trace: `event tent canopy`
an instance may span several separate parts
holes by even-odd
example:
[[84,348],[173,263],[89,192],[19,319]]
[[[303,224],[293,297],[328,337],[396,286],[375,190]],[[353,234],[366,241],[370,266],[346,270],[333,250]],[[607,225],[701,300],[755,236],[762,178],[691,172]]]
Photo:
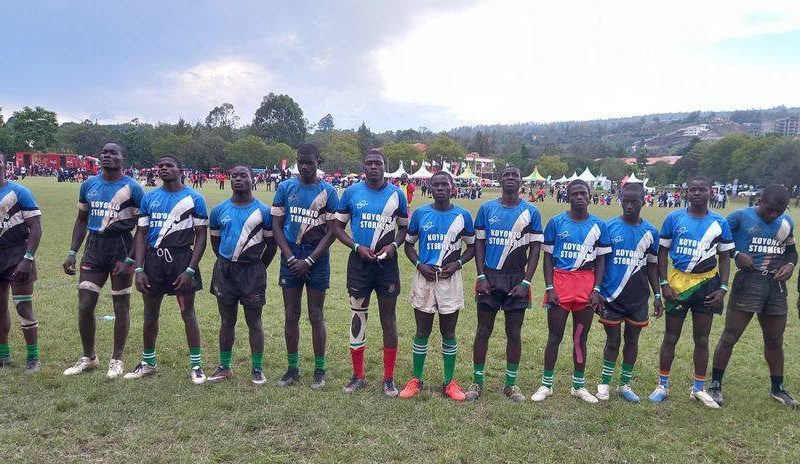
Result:
[[523,179],[525,181],[542,181],[547,180],[539,173],[538,169],[538,165],[531,174]]
[[410,178],[415,179],[429,179],[432,175],[432,173],[426,169],[424,165],[421,167],[415,172],[409,176]]
[[395,171],[390,173],[386,173],[385,172],[384,177],[393,178],[399,178],[403,176],[403,175],[407,175],[409,174],[405,171],[404,166],[402,160],[401,160],[399,164],[399,168]]
[[635,176],[635,173],[632,173],[626,180],[625,182],[628,183],[643,183],[643,181],[639,179]]
[[467,180],[478,179],[478,176],[474,174],[469,166],[462,173],[456,177],[459,179]]
[[578,179],[578,176],[576,171],[566,180],[570,182],[574,180]]
[[586,182],[592,182],[596,179],[595,177],[590,171],[588,167],[586,167],[584,171],[577,178]]
[[568,181],[568,179],[563,175],[558,179],[553,182],[559,183],[563,183]]

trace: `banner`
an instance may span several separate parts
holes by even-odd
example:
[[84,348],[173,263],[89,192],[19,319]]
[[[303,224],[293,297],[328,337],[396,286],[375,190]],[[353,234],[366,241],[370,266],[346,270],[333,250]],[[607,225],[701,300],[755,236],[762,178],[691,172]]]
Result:
[[282,159],[281,162],[281,170],[284,171],[286,170],[287,166],[287,159]]
[[453,170],[452,172],[454,176],[457,176],[459,172],[460,167],[460,163],[458,162],[453,162]]

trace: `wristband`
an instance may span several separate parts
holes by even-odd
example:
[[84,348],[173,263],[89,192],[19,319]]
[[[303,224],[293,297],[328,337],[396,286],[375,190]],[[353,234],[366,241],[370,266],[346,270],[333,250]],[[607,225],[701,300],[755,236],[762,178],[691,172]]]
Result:
[[459,266],[459,270],[461,268],[463,268],[463,263],[461,259],[458,259],[457,262]]
[[727,292],[729,291],[729,288],[727,284],[721,284],[719,288],[719,289],[724,291]]
[[77,255],[77,251],[73,250],[69,250],[68,254],[69,256],[73,256],[73,257]]
[[421,260],[417,259],[415,263],[415,268],[416,268],[421,264]]
[[791,268],[795,268],[797,266],[793,263],[786,263],[787,265],[791,265],[793,267]]
[[600,287],[596,286],[594,286],[593,289],[594,292],[600,293]]
[[357,251],[359,246],[360,246],[359,244],[354,242],[352,247],[353,251],[357,253],[359,251]]
[[479,281],[483,280],[487,280],[486,276],[484,275],[486,274],[481,274],[477,276],[477,280]]
[[124,261],[125,264],[135,264],[135,260],[129,257],[126,257]]
[[530,286],[530,281],[526,280],[528,279],[523,279],[520,284],[521,285],[527,288],[531,287]]
[[145,270],[141,267],[137,267],[135,270],[135,273],[143,273],[144,271]]
[[662,299],[662,295],[659,293],[655,293],[654,296],[655,300],[660,300]]
[[738,250],[734,250],[733,255],[734,260],[736,257],[740,252]]
[[394,242],[391,242],[391,244],[395,249],[396,250],[397,250],[399,246],[396,242],[392,241]]
[[313,266],[315,262],[310,256],[304,259],[304,260],[309,266]]
[[660,281],[660,286],[669,285],[669,281],[667,279]]
[[550,284],[551,285],[546,285],[545,288],[546,291],[553,290],[554,290],[554,285]]
[[26,251],[26,252],[24,256],[25,259],[34,260],[34,252],[30,251]]
[[293,255],[288,258],[287,259],[287,264],[289,264],[297,260],[297,258]]
[[184,272],[188,273],[190,276],[194,276],[195,274],[195,270],[190,267],[187,267]]

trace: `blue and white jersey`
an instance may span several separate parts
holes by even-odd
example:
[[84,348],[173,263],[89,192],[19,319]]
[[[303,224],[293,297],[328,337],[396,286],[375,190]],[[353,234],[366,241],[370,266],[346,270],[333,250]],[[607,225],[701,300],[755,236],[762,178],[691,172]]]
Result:
[[586,220],[576,221],[571,218],[567,211],[552,217],[545,229],[542,250],[552,255],[554,268],[565,270],[593,269],[595,260],[600,256],[607,254],[611,251],[608,231],[605,222],[590,213]]
[[755,208],[744,208],[735,211],[727,217],[727,221],[732,233],[736,251],[748,254],[752,257],[754,265],[757,270],[770,270],[775,269],[787,263],[785,255],[786,247],[795,244],[795,240],[793,236],[793,221],[787,214],[783,214],[770,223],[765,222],[757,213]]
[[542,242],[543,238],[542,233],[541,217],[537,208],[524,200],[514,207],[505,206],[499,199],[484,202],[480,207],[475,220],[475,227],[476,239],[485,240],[485,266],[491,269],[518,272],[524,271],[527,264],[529,245],[534,242]]
[[265,247],[264,239],[272,236],[272,219],[269,206],[257,199],[246,205],[236,205],[229,199],[212,209],[209,222],[210,235],[220,237],[220,242],[218,252],[221,257],[233,262],[255,262],[259,261]]
[[434,209],[432,203],[416,209],[412,214],[406,238],[407,242],[413,244],[419,241],[418,259],[423,263],[432,266],[442,266],[460,259],[462,252],[462,241],[468,245],[474,244],[475,238],[475,231],[472,218],[468,211],[454,204],[447,212]]
[[316,245],[327,232],[327,220],[334,219],[338,204],[338,196],[334,187],[327,182],[320,180],[315,184],[311,185],[302,184],[298,178],[292,178],[280,183],[274,198],[271,211],[272,216],[285,216],[283,231],[287,241],[291,244],[309,244]]
[[88,212],[88,230],[99,233],[109,233],[116,234],[131,231],[136,225],[144,192],[142,188],[135,180],[128,176],[124,176],[120,179],[112,182],[105,180],[102,173],[87,179],[82,183],[80,189],[78,206],[80,210]]
[[191,246],[194,242],[194,227],[208,225],[208,215],[205,200],[201,195],[191,188],[184,186],[180,191],[170,192],[161,187],[147,193],[142,200],[141,209],[138,225],[149,227],[147,237],[149,245],[154,248],[170,248]]
[[408,225],[408,214],[407,201],[404,193],[397,187],[387,182],[379,189],[371,189],[366,182],[360,182],[347,188],[340,199],[335,218],[345,224],[350,220],[351,236],[355,242],[376,251],[391,243],[395,240],[396,227],[404,227]]
[[734,249],[733,237],[727,221],[720,215],[711,211],[701,218],[696,218],[689,214],[687,208],[670,212],[662,225],[660,236],[660,245],[668,248],[673,267],[680,271],[688,273],[704,273],[713,270],[717,264],[716,258],[718,251],[728,251]]
[[24,223],[25,219],[41,215],[41,213],[35,200],[29,189],[15,182],[7,181],[6,185],[0,189],[0,248],[26,243],[30,232],[28,226]]
[[650,295],[649,284],[645,267],[647,263],[657,263],[659,244],[659,232],[652,224],[644,220],[636,226],[629,225],[621,217],[616,217],[606,222],[608,234],[610,238],[611,252],[605,255],[605,271],[602,283],[600,287],[602,296],[608,301],[616,301],[625,306],[639,306],[647,301]]

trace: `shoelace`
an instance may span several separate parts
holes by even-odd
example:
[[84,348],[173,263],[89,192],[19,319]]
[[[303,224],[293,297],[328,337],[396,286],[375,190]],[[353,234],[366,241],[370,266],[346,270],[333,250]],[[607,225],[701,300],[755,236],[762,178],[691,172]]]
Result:
[[170,263],[173,262],[173,259],[170,252],[168,248],[157,248],[156,251],[156,255],[161,258],[163,258],[166,262]]

